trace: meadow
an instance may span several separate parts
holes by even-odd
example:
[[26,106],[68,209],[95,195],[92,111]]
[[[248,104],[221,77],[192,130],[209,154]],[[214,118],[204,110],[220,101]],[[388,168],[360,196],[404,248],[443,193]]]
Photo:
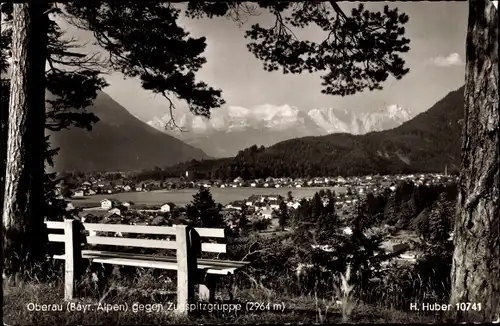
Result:
[[[195,189],[180,189],[178,190],[165,190],[146,192],[129,192],[109,194],[102,194],[80,198],[73,201],[75,206],[88,206],[91,204],[100,204],[101,199],[116,199],[123,202],[127,201],[131,201],[139,205],[160,205],[166,203],[171,202],[177,205],[185,205],[191,202],[194,194],[199,190]],[[212,197],[218,203],[225,205],[237,200],[243,200],[248,198],[252,195],[279,195],[286,197],[288,192],[291,191],[294,198],[312,197],[317,192],[322,189],[329,189],[338,193],[346,192],[345,187],[330,187],[326,188],[322,187],[292,188],[252,188],[248,187],[240,188],[221,188],[213,187],[211,190]]]

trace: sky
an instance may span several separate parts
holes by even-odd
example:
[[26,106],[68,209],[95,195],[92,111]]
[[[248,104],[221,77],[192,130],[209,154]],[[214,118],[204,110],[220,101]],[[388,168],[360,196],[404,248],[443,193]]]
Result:
[[[365,9],[380,11],[386,3],[391,8],[397,7],[411,18],[405,26],[406,36],[411,40],[409,52],[402,55],[411,71],[399,81],[391,77],[383,84],[384,89],[380,91],[365,91],[355,95],[344,97],[321,94],[321,79],[316,75],[307,74],[293,75],[285,75],[280,72],[265,72],[262,63],[247,50],[244,32],[253,23],[269,26],[274,23],[273,17],[263,14],[257,17],[251,17],[245,25],[240,28],[235,22],[225,18],[193,20],[181,16],[178,23],[195,37],[205,36],[208,40],[205,55],[207,62],[197,74],[197,79],[205,82],[213,87],[222,89],[226,105],[250,108],[263,105],[274,106],[290,105],[306,111],[316,108],[329,107],[367,112],[395,104],[410,110],[415,114],[425,111],[451,91],[460,88],[464,83],[465,43],[467,27],[468,2],[366,2]],[[168,104],[162,98],[142,89],[138,80],[124,78],[117,72],[105,77],[110,85],[104,91],[137,117],[145,121],[164,116],[168,111]],[[83,41],[89,41],[92,37],[86,32],[80,31],[66,25],[69,34]],[[317,37],[319,31],[311,28],[299,32],[298,37],[305,39]],[[346,13],[358,4],[347,2],[339,4]],[[177,103],[179,113],[187,111],[185,103]]]

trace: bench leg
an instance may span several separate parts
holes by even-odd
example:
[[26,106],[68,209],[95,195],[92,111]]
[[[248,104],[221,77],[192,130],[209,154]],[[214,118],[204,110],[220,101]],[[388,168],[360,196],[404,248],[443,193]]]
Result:
[[234,275],[233,273],[229,273],[228,276],[229,280],[229,287],[228,285],[229,290],[228,293],[230,302],[233,302],[234,298]]

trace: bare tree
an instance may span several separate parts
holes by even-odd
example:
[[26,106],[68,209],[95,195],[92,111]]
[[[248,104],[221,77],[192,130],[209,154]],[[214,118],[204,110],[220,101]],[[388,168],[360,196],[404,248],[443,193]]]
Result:
[[[500,197],[499,189],[500,183],[499,175],[500,157],[500,128],[498,82],[498,11],[491,1],[470,1],[469,6],[469,16],[466,49],[467,55],[465,97],[462,157],[457,212],[454,234],[454,242],[455,246],[453,258],[451,302],[459,320],[475,320],[480,319],[490,322],[500,314]],[[467,303],[475,305],[466,308]]]

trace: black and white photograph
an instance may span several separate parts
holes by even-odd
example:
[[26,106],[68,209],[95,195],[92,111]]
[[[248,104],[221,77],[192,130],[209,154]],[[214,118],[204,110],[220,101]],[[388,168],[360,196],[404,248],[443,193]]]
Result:
[[1,1],[0,112],[2,238],[1,320],[4,326],[24,325],[357,324],[415,324],[500,323],[500,126],[498,56],[498,1],[209,1]]

